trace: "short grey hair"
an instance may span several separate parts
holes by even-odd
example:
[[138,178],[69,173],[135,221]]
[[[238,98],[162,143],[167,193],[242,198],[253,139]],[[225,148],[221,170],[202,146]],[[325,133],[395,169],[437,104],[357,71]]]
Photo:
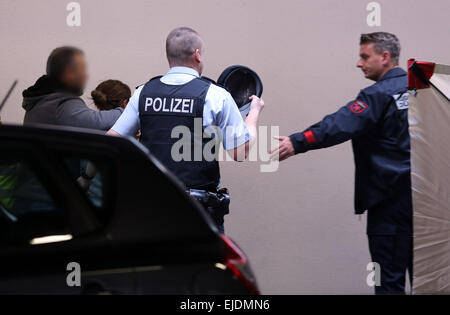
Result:
[[390,33],[384,32],[374,32],[376,33],[361,34],[360,45],[372,43],[374,44],[375,51],[379,54],[383,53],[385,51],[389,52],[393,61],[394,65],[398,65],[400,56],[401,46],[399,40],[396,35]]
[[167,38],[166,43],[166,50],[167,56],[169,63],[182,64],[189,63],[190,59],[197,49],[202,49],[202,41],[198,33],[194,30],[190,28],[186,27],[179,27],[170,32]]

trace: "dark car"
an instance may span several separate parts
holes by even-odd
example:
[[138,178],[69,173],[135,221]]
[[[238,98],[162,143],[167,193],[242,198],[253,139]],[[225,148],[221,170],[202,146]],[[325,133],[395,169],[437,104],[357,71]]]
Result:
[[[107,136],[98,132],[67,128],[0,125],[0,294],[258,294],[258,287],[245,255],[230,239],[219,233],[201,205],[187,194],[182,184],[135,139]],[[97,174],[88,190],[82,189],[77,180],[87,163],[96,166]]]

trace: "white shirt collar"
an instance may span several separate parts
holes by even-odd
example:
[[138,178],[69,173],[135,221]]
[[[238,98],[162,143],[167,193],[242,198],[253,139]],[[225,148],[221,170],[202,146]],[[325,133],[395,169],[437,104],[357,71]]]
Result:
[[179,66],[175,66],[177,67],[172,67],[167,73],[167,75],[172,74],[186,74],[191,75],[197,77],[199,77],[199,74],[195,69],[187,67]]

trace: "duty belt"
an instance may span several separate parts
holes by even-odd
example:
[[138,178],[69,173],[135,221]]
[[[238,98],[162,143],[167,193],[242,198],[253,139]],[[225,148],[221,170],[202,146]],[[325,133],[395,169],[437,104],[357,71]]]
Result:
[[191,196],[197,199],[200,203],[206,207],[220,207],[226,205],[228,206],[230,202],[230,197],[227,189],[224,188],[217,191],[218,192],[213,192],[205,190],[191,189],[187,190],[187,193]]
[[199,201],[207,211],[218,226],[222,225],[224,221],[223,217],[229,213],[230,197],[227,188],[223,188],[214,192],[205,190],[191,189],[187,190],[187,193]]

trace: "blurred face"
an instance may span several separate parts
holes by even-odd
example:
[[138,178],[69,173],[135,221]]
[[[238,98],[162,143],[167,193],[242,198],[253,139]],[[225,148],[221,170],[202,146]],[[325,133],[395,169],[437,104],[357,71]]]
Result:
[[88,78],[87,68],[87,64],[85,59],[84,54],[79,53],[74,56],[73,63],[66,68],[62,76],[62,82],[67,89],[78,95],[82,95],[86,85]]
[[391,61],[389,52],[385,51],[379,55],[375,50],[373,42],[368,44],[364,44],[360,46],[360,58],[356,66],[362,70],[366,78],[377,81],[391,68]]

